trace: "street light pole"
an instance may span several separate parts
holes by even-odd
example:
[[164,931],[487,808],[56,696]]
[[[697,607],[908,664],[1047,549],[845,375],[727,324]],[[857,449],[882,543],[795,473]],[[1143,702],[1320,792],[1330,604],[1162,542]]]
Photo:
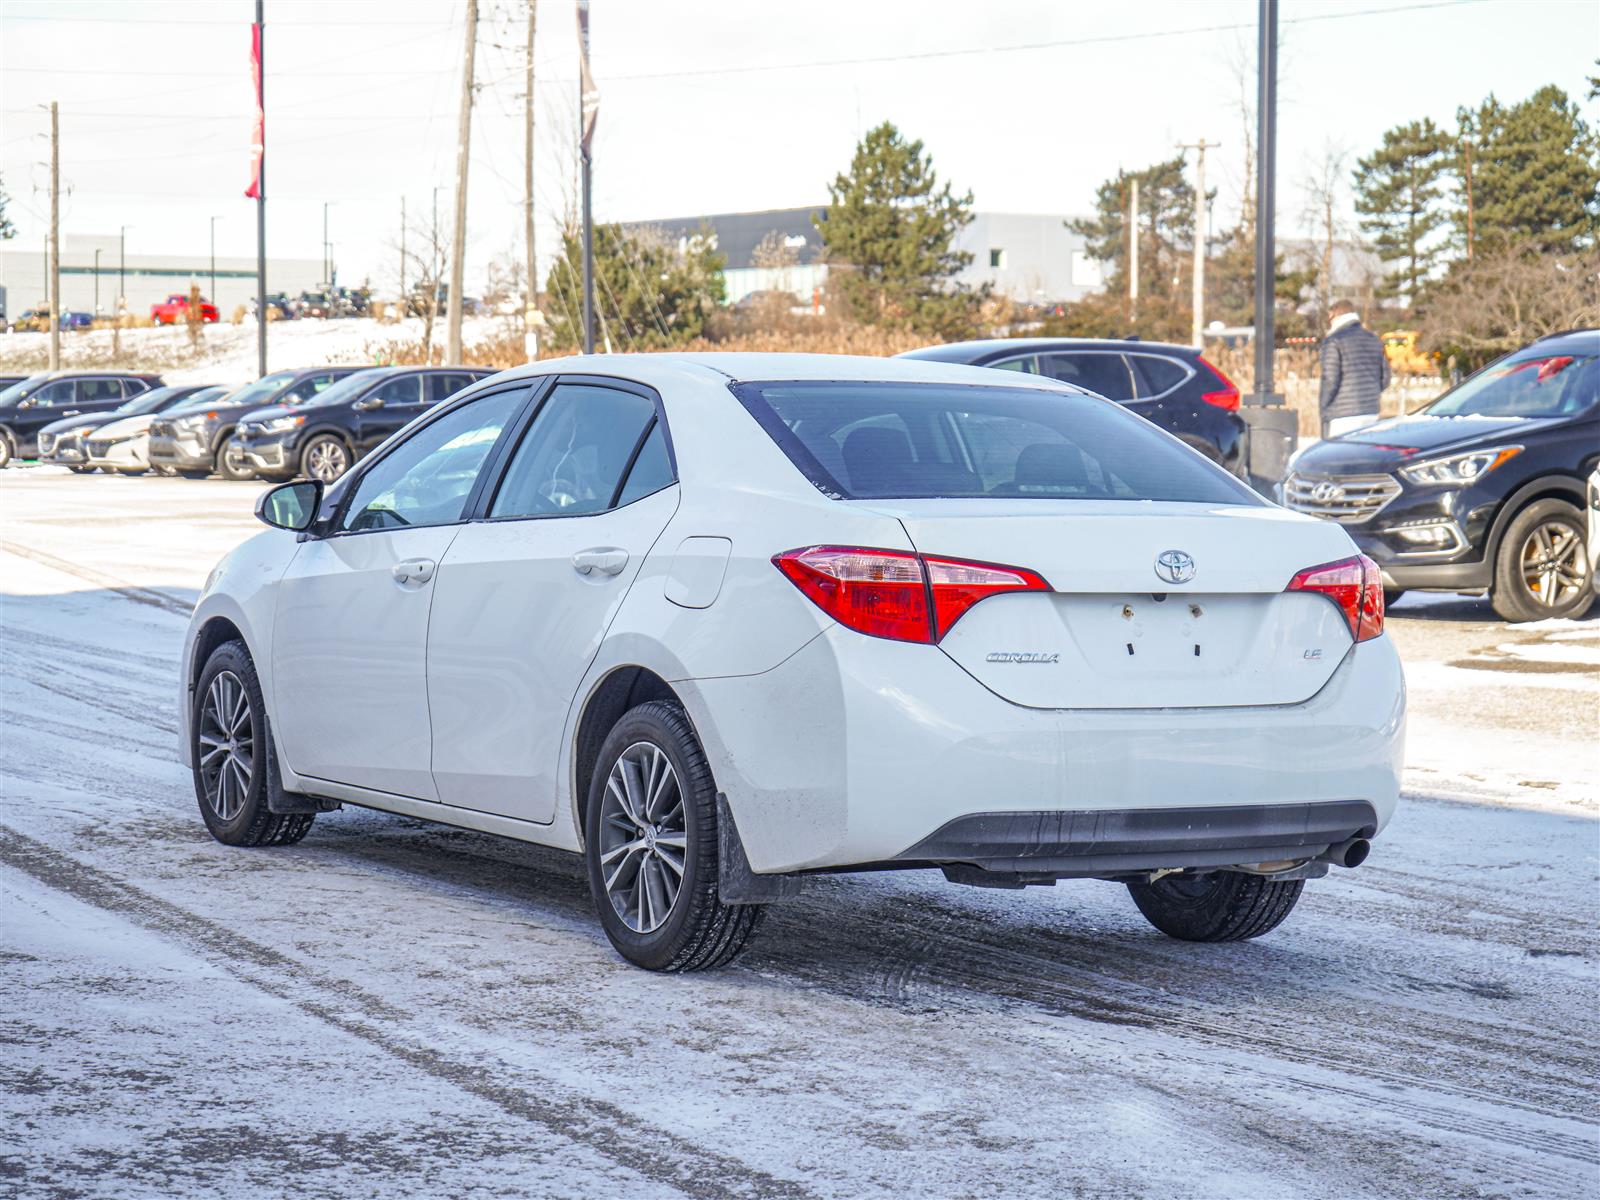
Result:
[[210,223],[210,300],[215,306],[218,302],[216,279],[215,252],[215,222],[222,218],[213,214],[209,219]]
[[99,285],[101,247],[96,246],[94,253],[94,312],[96,317],[100,316]]
[[120,227],[119,240],[119,268],[118,295],[119,307],[125,304],[125,244],[126,232],[131,226],[124,225]]
[[330,273],[331,267],[329,249],[329,209],[332,202],[325,201],[323,205],[323,264],[322,281],[325,286],[330,283]]

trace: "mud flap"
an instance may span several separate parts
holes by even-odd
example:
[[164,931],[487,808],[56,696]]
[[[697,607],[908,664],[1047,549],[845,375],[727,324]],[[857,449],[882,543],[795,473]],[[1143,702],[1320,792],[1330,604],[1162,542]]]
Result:
[[265,797],[267,810],[275,815],[313,814],[334,811],[343,807],[339,801],[288,791],[284,788],[277,760],[275,743],[269,728],[267,736],[267,762],[268,766]]
[[757,875],[751,868],[725,795],[719,791],[716,796],[718,824],[718,890],[720,899],[727,904],[762,904],[790,898],[801,894],[803,876],[779,874]]

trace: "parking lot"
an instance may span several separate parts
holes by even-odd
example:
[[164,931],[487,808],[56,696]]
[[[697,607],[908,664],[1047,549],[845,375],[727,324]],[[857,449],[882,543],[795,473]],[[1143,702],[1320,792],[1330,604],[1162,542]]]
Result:
[[1119,1194],[1592,1195],[1600,1172],[1599,750],[1600,618],[1506,626],[1481,599],[1408,595],[1387,626],[1406,662],[1411,712],[1405,797],[1366,866],[1310,884],[1295,916],[1264,940],[1211,947],[1169,941],[1148,927],[1121,886],[1088,881],[1010,893],[955,887],[933,872],[831,877],[773,913],[747,956],[720,974],[656,977],[623,964],[595,924],[580,860],[547,850],[354,808],[324,816],[296,848],[241,852],[214,843],[199,820],[188,772],[175,761],[176,662],[187,613],[217,557],[261,528],[250,515],[258,485],[92,476],[33,466],[0,474],[0,1169],[0,1187],[59,1196],[217,1196],[246,1183],[300,1198],[357,1194],[794,1196]]

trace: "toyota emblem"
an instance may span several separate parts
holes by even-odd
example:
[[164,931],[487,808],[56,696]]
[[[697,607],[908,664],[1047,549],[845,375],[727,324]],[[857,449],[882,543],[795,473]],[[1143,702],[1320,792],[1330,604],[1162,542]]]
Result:
[[1156,558],[1154,570],[1161,579],[1173,584],[1187,583],[1195,577],[1196,571],[1194,560],[1188,553],[1173,548],[1160,553]]
[[1340,485],[1331,481],[1325,480],[1316,484],[1311,491],[1311,498],[1318,503],[1329,503],[1343,499],[1345,494],[1344,488]]

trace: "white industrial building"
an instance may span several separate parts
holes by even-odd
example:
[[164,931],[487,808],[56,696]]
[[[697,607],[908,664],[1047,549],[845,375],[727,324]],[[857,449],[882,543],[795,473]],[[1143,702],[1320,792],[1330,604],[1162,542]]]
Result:
[[[1084,239],[1066,228],[1067,215],[977,212],[957,239],[956,248],[972,254],[972,261],[957,279],[975,288],[985,283],[1019,303],[1049,304],[1077,300],[1103,286],[1101,265],[1087,254]],[[717,249],[726,256],[725,274],[729,304],[758,291],[788,291],[804,304],[820,300],[827,274],[822,242],[813,219],[825,210],[813,207],[665,219],[627,223],[630,229],[658,228],[683,245],[709,228]],[[774,234],[794,261],[786,266],[756,265],[756,248]]]
[[[125,294],[130,315],[147,316],[151,305],[198,284],[204,297],[216,304],[225,322],[239,306],[249,307],[257,294],[255,257],[217,257],[214,261],[207,255],[170,255],[128,251],[124,259],[118,233],[95,235],[63,235],[61,247],[61,310],[113,315],[119,294]],[[0,294],[6,314],[13,320],[26,310],[48,306],[48,264],[45,246],[25,247],[15,240],[0,244]],[[320,260],[268,258],[267,290],[297,295],[304,290],[319,290],[324,266]]]

